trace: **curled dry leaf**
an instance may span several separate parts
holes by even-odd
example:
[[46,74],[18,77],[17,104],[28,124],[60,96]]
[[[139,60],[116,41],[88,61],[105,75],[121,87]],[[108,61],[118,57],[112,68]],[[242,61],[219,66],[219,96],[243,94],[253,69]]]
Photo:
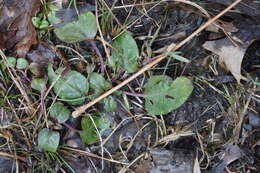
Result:
[[54,49],[49,45],[45,43],[42,43],[38,44],[35,50],[31,50],[28,54],[27,52],[27,57],[30,61],[34,62],[30,64],[29,68],[32,73],[36,76],[40,77],[45,75],[47,71],[47,66],[49,62],[54,63],[56,57],[56,53]]
[[37,45],[36,49],[31,51],[27,54],[27,58],[33,62],[40,63],[42,63],[46,65],[46,67],[49,62],[54,62],[54,60],[56,56],[54,49],[50,46],[45,43],[41,43]]
[[227,70],[231,72],[239,83],[242,77],[241,72],[241,67],[243,59],[247,49],[254,40],[258,40],[260,37],[260,26],[258,25],[252,25],[250,26],[240,26],[239,30],[240,31],[232,35],[232,40],[229,38],[225,38],[218,40],[212,41],[208,41],[204,43],[203,47],[208,50],[218,55],[219,55],[219,60],[220,64],[226,68]]
[[191,150],[177,149],[177,148],[173,150],[169,150],[158,148],[154,148],[150,150],[150,153],[153,161],[153,165],[154,165],[150,172],[151,173],[159,173],[163,172],[176,173],[194,173],[193,170],[193,164],[195,159],[194,152]]
[[212,172],[215,173],[223,173],[226,166],[227,166],[234,161],[242,157],[243,156],[243,152],[242,151],[238,146],[229,144],[228,146],[227,144],[226,150],[223,152],[223,156],[220,163],[216,164],[213,168]]
[[37,34],[35,29],[31,22],[31,18],[34,17],[40,8],[41,2],[38,0],[0,0],[0,40],[1,40],[0,44],[0,48],[9,49],[14,49],[18,56],[25,56],[29,50],[31,46],[37,43]]
[[206,49],[218,55],[219,55],[219,61],[221,65],[231,72],[238,82],[240,82],[242,76],[241,75],[241,67],[242,61],[246,50],[247,49],[242,47],[234,45],[229,39],[230,38],[226,38],[224,39],[213,41],[208,41],[202,46]]

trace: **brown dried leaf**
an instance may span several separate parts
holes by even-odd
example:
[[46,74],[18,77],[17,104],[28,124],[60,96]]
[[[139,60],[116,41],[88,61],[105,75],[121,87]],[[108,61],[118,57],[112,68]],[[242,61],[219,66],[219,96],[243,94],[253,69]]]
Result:
[[236,32],[239,30],[236,27],[233,22],[217,21],[216,22],[210,25],[205,29],[208,31],[209,31],[217,33],[221,31],[221,29],[225,31],[226,32]]
[[193,168],[193,173],[201,173],[200,166],[199,162],[197,157],[196,157]]
[[241,75],[241,66],[242,62],[246,49],[238,46],[236,46],[227,38],[223,39],[214,41],[208,41],[202,46],[206,49],[218,55],[219,55],[219,61],[221,65],[231,72],[238,82],[240,82],[242,76]]
[[41,2],[38,0],[0,0],[0,38],[1,40],[0,44],[0,48],[9,49],[14,49],[18,56],[25,56],[28,51],[32,45],[37,43],[37,35],[36,31],[31,22],[31,18],[36,15],[40,8]]
[[134,171],[136,173],[142,173],[149,172],[152,168],[152,162],[149,160],[143,160],[137,167]]
[[208,41],[204,43],[203,47],[208,50],[218,55],[219,55],[219,60],[220,64],[226,68],[227,70],[231,72],[239,83],[242,77],[241,73],[241,69],[242,61],[246,52],[247,49],[254,40],[258,40],[260,37],[260,26],[258,25],[250,25],[248,26],[240,26],[239,30],[240,31],[232,35],[232,40],[231,42],[230,38],[225,38],[218,40],[212,41]]
[[27,57],[30,61],[34,62],[30,64],[29,68],[33,74],[34,74],[39,77],[45,75],[47,71],[47,66],[49,62],[51,62],[53,63],[56,57],[56,53],[54,49],[55,48],[53,48],[45,43],[42,43],[38,44],[35,50],[31,50],[28,54],[27,52]]
[[33,62],[38,63],[43,63],[47,65],[49,62],[53,62],[56,56],[55,52],[53,48],[47,44],[43,43],[41,43],[37,45],[36,49],[31,51],[27,54],[27,58]]
[[150,173],[160,173],[164,172],[175,173],[193,173],[193,164],[195,159],[194,152],[190,150],[178,149],[177,148],[173,150],[167,150],[159,148],[153,148],[155,149],[151,149],[150,151],[151,157],[152,155],[153,165],[154,165]]
[[230,145],[227,145],[226,149],[223,154],[223,157],[221,158],[221,162],[214,166],[212,172],[215,173],[223,173],[225,168],[231,163],[236,160],[242,157],[243,155],[242,151],[241,150],[238,146],[229,144]]

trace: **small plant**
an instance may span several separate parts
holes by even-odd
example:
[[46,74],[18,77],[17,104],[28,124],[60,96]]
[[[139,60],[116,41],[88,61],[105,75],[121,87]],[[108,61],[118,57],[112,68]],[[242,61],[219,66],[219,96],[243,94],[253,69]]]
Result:
[[26,69],[29,65],[28,61],[24,58],[18,58],[16,64],[16,68],[19,69]]
[[69,19],[65,19],[57,17],[57,13],[63,10],[64,12],[70,14],[67,16],[73,16],[73,14],[71,14],[76,12],[71,9],[62,9],[58,7],[51,5],[53,6],[48,6],[50,7],[50,11],[48,15],[48,19],[50,23],[54,26],[54,32],[60,40],[61,40],[68,43],[74,43],[82,41],[89,40],[93,39],[96,35],[97,31],[96,17],[94,16],[92,12],[85,12],[78,15],[75,19],[72,17]]
[[42,129],[41,129],[40,133],[39,131],[38,142],[39,148],[43,149],[43,150],[52,152],[56,152],[56,151],[58,147],[60,138],[60,134],[57,132],[52,131],[46,128]]
[[64,104],[60,102],[57,102],[53,104],[50,109],[50,116],[56,119],[58,119],[56,120],[60,123],[63,123],[67,121],[69,118],[71,114],[71,112]]
[[150,78],[145,86],[145,107],[147,111],[151,114],[158,115],[163,115],[168,113],[176,109],[182,105],[188,98],[192,92],[193,91],[193,87],[192,83],[188,78],[184,77],[179,77],[173,81],[172,80],[169,76],[163,75],[159,75],[157,76],[153,76]]
[[99,134],[101,137],[104,133],[104,131],[108,129],[110,125],[110,121],[104,116],[98,116],[94,115],[96,116],[86,117],[82,118],[81,122],[81,126],[83,130],[80,133],[81,139],[87,144],[92,144],[98,141],[99,141]]
[[7,60],[7,66],[12,67],[14,68],[16,65],[17,59],[14,57],[8,57]]
[[132,73],[138,70],[138,63],[139,51],[136,43],[132,36],[127,32],[124,32],[115,39],[112,44],[113,48],[112,55],[109,59],[109,65],[113,68],[115,72],[118,72],[120,68],[121,67],[125,69],[128,73]]
[[0,61],[0,62],[2,66],[2,68],[10,67],[15,68],[19,70],[25,69],[29,66],[29,62],[24,58],[18,58],[18,59],[14,57],[8,57],[7,59],[7,63],[5,64],[1,62],[4,60]]
[[[109,82],[100,74],[94,72],[90,74],[89,79],[90,86],[90,90],[94,92],[94,94],[88,96],[89,100],[90,98],[91,100],[96,98],[103,93],[108,90],[112,88],[112,86],[110,82]],[[103,102],[105,111],[109,112],[113,111],[117,108],[117,104],[113,97],[111,96],[106,98],[101,102]]]
[[[84,103],[86,99],[93,100],[108,90],[112,88],[112,84],[101,74],[91,71],[87,77],[76,71],[72,70],[68,72],[61,68],[54,71],[53,66],[50,62],[47,69],[49,84],[53,86],[54,93],[61,99],[49,108],[50,116],[55,119],[57,123],[64,124],[69,118],[72,112],[61,101],[65,102],[69,105],[80,105]],[[151,77],[145,86],[145,108],[150,114],[159,115],[163,115],[168,113],[181,106],[188,98],[192,92],[193,88],[192,82],[188,78],[180,77],[173,81],[170,77],[163,75]],[[97,33],[97,28],[96,17],[90,12],[83,12],[74,14],[75,10],[70,8],[64,9],[54,6],[49,6],[48,20],[54,28],[54,32],[59,39],[67,43],[75,43],[94,39]],[[115,73],[122,69],[129,73],[135,73],[138,69],[138,65],[139,51],[136,42],[129,32],[125,31],[116,37],[112,43],[112,53],[108,60],[108,65],[113,69]],[[110,126],[110,122],[102,113],[98,113],[92,116],[84,117],[81,120],[81,126],[82,130],[78,131],[83,142],[87,144],[92,144],[98,142],[104,133]],[[59,143],[59,133],[48,130],[43,128],[39,135],[38,141],[41,148],[47,151],[56,151]],[[111,96],[104,99],[101,103],[103,104],[104,110],[108,112],[113,111],[117,108],[117,101]],[[31,84],[34,89],[41,91],[45,88],[45,80],[35,78]],[[188,62],[190,61],[171,51],[167,56],[183,62]],[[98,54],[97,48],[92,40],[91,45]],[[39,19],[35,19],[36,23]]]
[[39,13],[37,16],[32,18],[32,22],[35,27],[39,29],[45,29],[45,28],[49,27],[50,24],[49,23],[47,20],[47,18],[43,13]]
[[46,80],[42,78],[36,78],[32,80],[31,85],[32,88],[40,92],[44,91],[44,90],[46,86]]
[[89,84],[85,76],[84,76],[78,72],[73,70],[64,75],[62,75],[62,73],[63,69],[59,69],[55,72],[52,67],[52,64],[48,64],[48,75],[50,83],[50,84],[54,83],[54,91],[57,96],[67,102],[73,105],[78,105],[84,103],[85,99],[85,96],[88,92],[89,88]]

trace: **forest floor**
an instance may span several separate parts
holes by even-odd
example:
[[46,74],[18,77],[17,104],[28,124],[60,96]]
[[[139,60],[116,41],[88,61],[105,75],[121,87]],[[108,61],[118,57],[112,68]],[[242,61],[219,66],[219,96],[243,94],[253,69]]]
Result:
[[18,172],[47,173],[160,173],[258,173],[260,169],[260,12],[260,0],[242,0],[105,0],[0,0],[0,167],[0,173]]

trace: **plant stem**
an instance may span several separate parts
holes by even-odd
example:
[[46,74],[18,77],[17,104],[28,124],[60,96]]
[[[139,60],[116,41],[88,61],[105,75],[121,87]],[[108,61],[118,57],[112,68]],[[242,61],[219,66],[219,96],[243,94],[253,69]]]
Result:
[[120,70],[116,76],[112,78],[111,82],[112,80],[112,83],[116,82],[116,80],[120,79],[120,76],[121,78],[124,73],[126,71],[122,69],[123,70]]
[[81,130],[76,129],[67,123],[65,122],[61,124],[73,131],[77,133],[81,132],[79,131]]
[[147,97],[148,95],[147,94],[143,94],[135,93],[124,91],[124,94],[131,96],[140,97]]
[[101,67],[101,73],[104,73],[105,71],[105,66],[103,58],[98,48],[97,47],[95,42],[94,41],[90,41],[92,47],[100,59]]

